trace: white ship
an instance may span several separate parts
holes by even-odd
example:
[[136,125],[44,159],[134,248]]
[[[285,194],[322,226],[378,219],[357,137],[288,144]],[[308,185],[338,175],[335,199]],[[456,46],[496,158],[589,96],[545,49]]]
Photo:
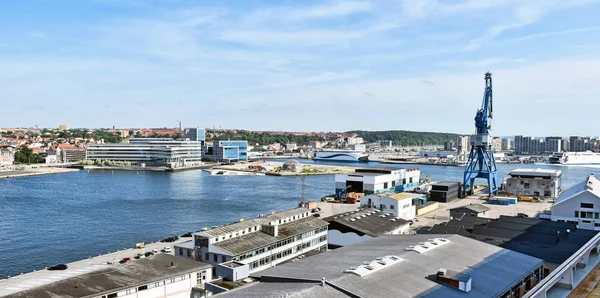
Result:
[[589,151],[584,152],[557,152],[552,154],[549,158],[548,164],[552,164],[573,165],[600,165],[600,153],[596,153]]
[[326,150],[316,151],[313,158],[315,160],[337,161],[358,162],[364,162],[368,161],[368,157],[369,155],[362,151],[345,149],[339,150],[341,149],[324,149]]
[[235,171],[231,170],[213,169],[205,169],[204,171],[208,172],[212,176],[263,176],[266,174],[262,173],[253,172]]

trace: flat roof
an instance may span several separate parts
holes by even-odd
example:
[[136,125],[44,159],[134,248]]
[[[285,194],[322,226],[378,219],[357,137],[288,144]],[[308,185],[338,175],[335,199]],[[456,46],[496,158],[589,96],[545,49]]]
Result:
[[524,176],[561,176],[562,172],[559,170],[543,169],[539,168],[531,169],[527,169],[519,168],[521,169],[516,169],[510,172],[509,175]]
[[[2,298],[33,297],[39,298],[74,297],[93,297],[101,295],[108,294],[166,279],[176,276],[211,268],[213,267],[209,264],[167,254],[158,254],[126,264],[117,264],[105,269],[76,276],[49,284],[5,296]],[[172,261],[174,266],[170,267]]]
[[596,231],[580,229],[574,224],[570,223],[529,218],[506,216],[502,215],[497,219],[479,219],[475,221],[465,221],[466,217],[461,220],[451,220],[446,223],[441,223],[430,227],[420,228],[416,233],[423,234],[457,234],[469,237],[484,242],[542,259],[547,263],[556,264],[561,264],[597,234]]
[[[502,295],[511,286],[524,278],[534,270],[542,266],[543,260],[457,235],[432,235],[390,236],[386,235],[362,242],[264,270],[250,275],[261,279],[261,284],[221,294],[225,297],[258,297],[259,293],[266,297],[275,297],[269,293],[277,288],[279,293],[283,292],[295,297],[343,297],[328,291],[341,289],[359,297],[491,297]],[[441,267],[462,274],[469,274],[472,278],[472,288],[470,292],[464,292],[435,281],[435,275]],[[393,255],[402,260],[362,277],[351,273],[345,273],[350,267],[362,265],[366,261],[372,261],[379,257]],[[434,238],[444,238],[449,242],[422,253],[405,249],[412,245],[416,245]],[[323,278],[332,288],[318,286]],[[306,284],[298,289],[298,282]],[[250,291],[255,294],[247,295]]]
[[[352,231],[357,232],[360,234],[366,234],[372,237],[376,237],[397,229],[405,225],[409,224],[409,222],[400,218],[396,218],[376,209],[368,208],[348,215],[342,214],[332,216],[322,219],[330,223],[330,230],[335,229],[344,232],[348,232]],[[382,215],[386,215],[386,217],[381,217]],[[390,220],[394,218],[394,222]]]
[[204,233],[213,236],[219,236],[242,230],[274,221],[285,218],[296,216],[310,211],[305,208],[294,208],[262,217],[246,220],[214,228],[198,233],[199,235]]
[[310,216],[309,217],[283,224],[278,225],[278,236],[274,237],[264,232],[260,231],[254,232],[223,241],[212,244],[212,245],[225,251],[234,256],[271,244],[289,237],[328,225],[326,221]]

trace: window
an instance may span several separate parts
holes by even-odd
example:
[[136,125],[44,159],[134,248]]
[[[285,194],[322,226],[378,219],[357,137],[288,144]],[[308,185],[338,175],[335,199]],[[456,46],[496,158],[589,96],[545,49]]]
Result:
[[597,212],[594,213],[594,218],[596,219],[600,219],[599,217],[599,213]]
[[578,218],[579,216],[579,211],[575,211],[575,217]]
[[222,262],[226,262],[226,256],[224,255],[222,255]]
[[594,208],[593,204],[591,203],[582,203],[580,204],[581,208]]
[[107,295],[107,298],[116,298],[117,297],[117,293],[115,293]]
[[149,286],[146,285],[138,287],[138,289],[136,290],[141,291],[146,290],[149,288],[147,287]]
[[213,254],[213,260],[214,262],[218,262],[217,256],[218,257],[216,254]]
[[384,189],[387,189],[388,187],[388,182],[385,182],[384,185]]
[[205,257],[204,260],[207,261],[209,260],[209,253],[205,253]]
[[392,185],[390,186],[395,187],[396,183],[396,181],[392,181],[391,183]]
[[390,209],[394,209],[394,205],[390,205]]

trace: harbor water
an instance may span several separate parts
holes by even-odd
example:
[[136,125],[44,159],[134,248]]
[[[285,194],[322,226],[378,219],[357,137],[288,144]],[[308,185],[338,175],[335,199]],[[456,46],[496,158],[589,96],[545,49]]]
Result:
[[[0,180],[0,278],[41,269],[52,265],[74,261],[132,246],[141,241],[152,242],[170,236],[237,221],[241,218],[250,219],[257,215],[295,207],[303,196],[308,200],[315,200],[334,192],[334,175],[319,175],[282,177],[272,176],[211,176],[200,169],[173,173],[157,172],[116,172],[106,171],[78,172]],[[384,164],[371,162],[352,166],[371,167],[420,168],[422,178],[429,174],[433,181],[462,181],[463,168],[447,166]],[[567,187],[581,181],[591,173],[600,174],[600,168],[584,167],[562,167],[543,165],[498,165],[501,178],[515,168],[542,168],[561,169],[563,173],[563,186]],[[304,163],[319,163],[309,160],[299,160]]]

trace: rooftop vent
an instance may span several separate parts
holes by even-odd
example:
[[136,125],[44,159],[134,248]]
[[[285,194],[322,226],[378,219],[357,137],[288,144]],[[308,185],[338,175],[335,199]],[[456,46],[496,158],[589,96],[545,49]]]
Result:
[[471,289],[471,276],[467,274],[460,273],[455,271],[448,270],[444,268],[440,268],[436,274],[436,280],[441,283],[465,292],[469,292]]
[[392,265],[396,263],[400,262],[404,259],[394,255],[390,256],[379,257],[375,259],[377,260],[363,262],[362,264],[357,266],[353,266],[343,272],[354,274],[363,277],[374,272]]
[[421,242],[420,242],[416,245],[411,245],[403,250],[407,251],[414,251],[420,253],[422,253],[443,245],[450,242],[446,239],[440,238],[436,238],[434,239],[428,239],[431,241]]
[[353,218],[351,218],[350,221],[354,222],[356,220]]

